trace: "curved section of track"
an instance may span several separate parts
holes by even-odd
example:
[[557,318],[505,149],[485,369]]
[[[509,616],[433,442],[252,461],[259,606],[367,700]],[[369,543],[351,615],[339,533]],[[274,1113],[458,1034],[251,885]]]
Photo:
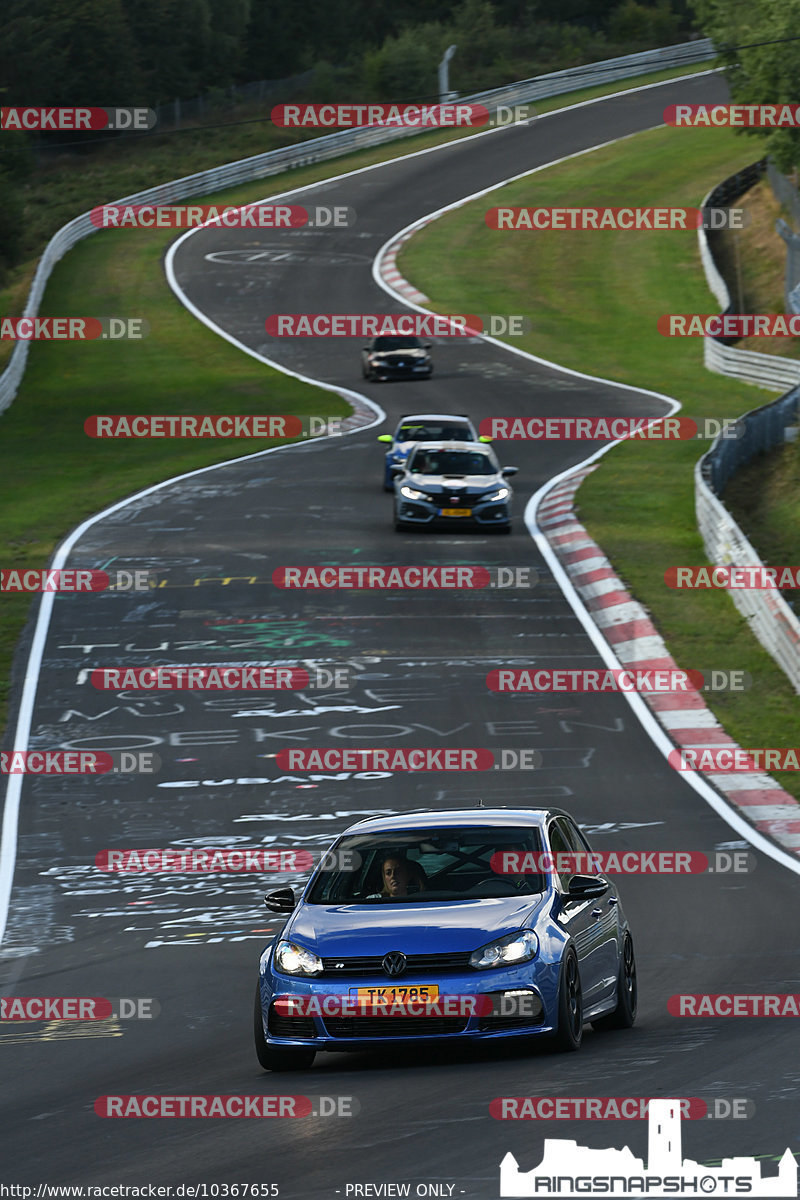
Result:
[[[672,992],[793,991],[799,935],[779,915],[794,910],[797,879],[762,855],[751,877],[626,878],[622,893],[638,943],[641,1020],[631,1033],[587,1034],[581,1054],[452,1051],[324,1057],[303,1077],[262,1075],[250,1045],[249,1017],[258,951],[276,925],[259,903],[267,878],[99,875],[92,863],[104,847],[233,844],[319,847],[360,814],[474,802],[564,805],[585,826],[598,849],[715,849],[731,845],[731,831],[665,763],[619,696],[503,697],[487,692],[484,676],[497,665],[600,666],[599,656],[521,524],[524,497],[586,453],[569,444],[516,444],[517,530],[511,537],[394,535],[373,432],[304,444],[175,481],[114,510],[75,540],[70,565],[161,566],[166,586],[147,596],[56,597],[42,651],[41,678],[32,701],[32,744],[154,749],[164,761],[159,776],[24,783],[17,867],[0,967],[5,993],[155,997],[161,1013],[153,1022],[115,1022],[84,1037],[2,1028],[0,1054],[17,1093],[0,1101],[4,1136],[14,1148],[15,1182],[277,1182],[284,1197],[334,1197],[354,1182],[450,1183],[455,1196],[496,1196],[500,1159],[511,1149],[525,1169],[539,1161],[543,1129],[528,1122],[496,1122],[488,1110],[496,1096],[747,1096],[757,1105],[752,1120],[685,1124],[684,1150],[700,1162],[735,1153],[777,1155],[796,1137],[798,1101],[789,1021],[675,1021],[665,1007]],[[208,229],[182,240],[174,256],[174,276],[193,306],[243,347],[326,384],[358,388],[358,353],[350,342],[268,341],[262,325],[269,312],[394,310],[370,275],[375,252],[394,232],[435,208],[552,159],[659,124],[665,104],[720,99],[722,83],[706,77],[635,93],[319,184],[319,202],[351,205],[359,216],[354,229],[283,236]],[[652,396],[593,382],[477,342],[437,346],[434,379],[407,385],[362,385],[392,419],[414,409],[551,414],[659,414],[664,403]],[[356,677],[352,691],[276,698],[94,692],[86,670],[94,666],[289,660],[349,661]],[[533,774],[287,777],[274,763],[281,747],[366,744],[537,747],[545,765]],[[270,574],[279,565],[331,562],[533,565],[543,578],[535,590],[480,593],[293,593],[273,588]],[[348,1095],[359,1100],[357,1117],[289,1121],[100,1121],[92,1107],[97,1096],[118,1093]],[[545,1133],[595,1146],[626,1145],[646,1157],[646,1125],[549,1124]],[[278,382],[264,407],[281,411]]]

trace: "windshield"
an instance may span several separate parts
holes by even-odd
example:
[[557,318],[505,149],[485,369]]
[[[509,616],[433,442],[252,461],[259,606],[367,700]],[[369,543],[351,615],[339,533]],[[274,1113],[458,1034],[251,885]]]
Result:
[[398,429],[396,440],[401,442],[406,441],[424,442],[429,441],[458,441],[471,442],[475,440],[469,427],[465,425],[429,424],[422,425],[404,424]]
[[375,338],[373,344],[373,350],[378,351],[390,351],[410,349],[418,349],[422,348],[419,338],[415,336],[387,336]]
[[541,853],[542,848],[537,828],[471,827],[400,830],[392,833],[353,835],[342,839],[335,845],[338,861],[358,864],[351,871],[335,868],[318,874],[307,899],[311,904],[388,904],[454,901],[471,899],[537,895],[545,890],[546,883],[542,873],[502,874],[493,870],[492,856],[504,851]]
[[409,463],[409,470],[414,473],[439,476],[463,476],[492,475],[497,473],[498,468],[489,453],[464,450],[427,450],[421,447],[415,450]]

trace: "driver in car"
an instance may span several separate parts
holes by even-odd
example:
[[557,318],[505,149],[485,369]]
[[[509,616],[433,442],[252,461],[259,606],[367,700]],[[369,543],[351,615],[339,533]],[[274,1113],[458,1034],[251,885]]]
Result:
[[382,866],[382,876],[383,886],[381,892],[370,895],[367,899],[376,899],[384,897],[402,897],[425,890],[425,875],[423,869],[417,864],[409,861],[404,854],[392,852],[383,859]]

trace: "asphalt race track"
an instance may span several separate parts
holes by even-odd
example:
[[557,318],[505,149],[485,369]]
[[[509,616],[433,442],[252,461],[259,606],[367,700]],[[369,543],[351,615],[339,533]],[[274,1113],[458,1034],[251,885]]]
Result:
[[[760,852],[750,876],[626,877],[619,884],[637,945],[641,1013],[633,1031],[586,1034],[579,1054],[475,1050],[319,1056],[310,1072],[273,1076],[260,1071],[252,1046],[252,998],[260,950],[281,921],[265,911],[260,896],[279,881],[254,875],[112,875],[94,869],[102,848],[227,845],[320,849],[358,816],[464,804],[559,805],[574,813],[597,849],[721,850],[745,844],[660,757],[621,695],[507,696],[486,690],[487,671],[503,665],[598,667],[602,661],[529,538],[522,516],[526,500],[545,480],[588,455],[586,443],[499,444],[501,463],[517,465],[513,535],[394,533],[376,440],[404,411],[439,410],[489,415],[654,415],[666,409],[657,398],[559,372],[480,341],[437,343],[433,380],[390,384],[362,383],[357,343],[342,339],[274,339],[263,331],[269,313],[400,311],[371,276],[377,250],[403,226],[458,198],[565,155],[658,125],[667,103],[724,100],[723,83],[712,74],[611,99],[352,175],[298,194],[296,202],[349,205],[359,216],[353,228],[284,233],[207,229],[182,240],[173,267],[190,304],[243,345],[304,375],[363,393],[384,410],[388,423],[240,461],[151,491],[87,528],[70,553],[70,566],[160,568],[164,586],[146,595],[59,596],[53,606],[32,718],[31,746],[156,751],[163,762],[157,775],[25,780],[8,924],[0,955],[3,994],[154,998],[157,1019],[2,1027],[0,1120],[6,1172],[16,1183],[278,1183],[283,1198],[344,1196],[352,1183],[452,1184],[440,1194],[488,1199],[499,1195],[499,1162],[510,1149],[525,1170],[539,1164],[545,1135],[646,1155],[647,1122],[497,1122],[488,1109],[501,1095],[747,1097],[756,1108],[749,1120],[683,1122],[684,1154],[707,1164],[733,1154],[763,1156],[770,1175],[785,1147],[800,1148],[797,1037],[790,1020],[675,1019],[666,1010],[673,992],[792,992],[798,989],[798,877]],[[103,693],[88,681],[92,667],[250,662],[349,663],[353,687],[297,694]],[[536,747],[543,755],[540,771],[311,778],[282,772],[273,757],[285,746]],[[529,565],[541,574],[536,588],[481,592],[296,592],[273,587],[271,574],[279,565],[334,563]],[[100,1095],[145,1094],[295,1095],[355,1097],[356,1116],[275,1120],[102,1120],[92,1107]]]

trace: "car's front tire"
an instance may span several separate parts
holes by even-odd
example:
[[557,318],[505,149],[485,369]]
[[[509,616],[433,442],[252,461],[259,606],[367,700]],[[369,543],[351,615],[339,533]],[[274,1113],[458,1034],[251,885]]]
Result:
[[624,936],[623,945],[618,974],[617,993],[617,1005],[614,1011],[591,1022],[593,1029],[600,1031],[631,1028],[636,1021],[638,990],[634,950],[631,935],[626,932]]
[[266,1070],[275,1072],[301,1070],[311,1067],[315,1058],[314,1049],[273,1047],[268,1044],[264,1036],[260,987],[258,982],[256,986],[254,1014],[254,1036],[256,1052],[259,1063]]
[[570,1052],[578,1050],[581,1046],[583,1031],[583,1018],[582,991],[577,956],[574,950],[571,946],[566,952],[562,960],[559,985],[558,1014],[558,1025],[554,1040],[558,1049]]

